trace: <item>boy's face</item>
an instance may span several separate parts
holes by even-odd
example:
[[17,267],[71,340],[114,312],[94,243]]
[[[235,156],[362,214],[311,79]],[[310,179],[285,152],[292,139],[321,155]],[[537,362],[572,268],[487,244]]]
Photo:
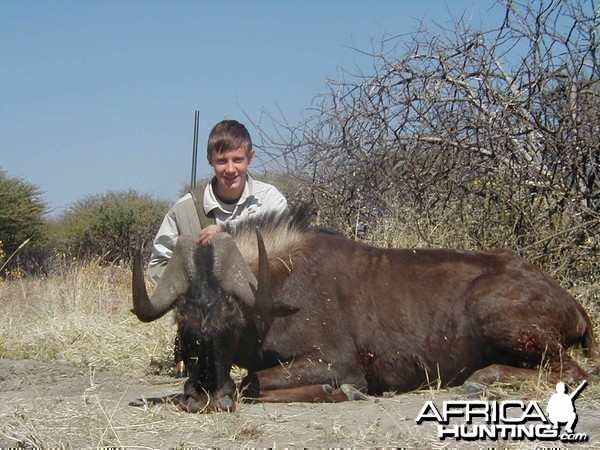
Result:
[[233,202],[239,200],[243,192],[245,184],[248,167],[254,155],[254,151],[248,154],[244,146],[233,149],[225,150],[219,153],[215,152],[211,153],[209,161],[215,172],[216,178],[216,186],[214,186],[216,195],[223,200],[229,202]]

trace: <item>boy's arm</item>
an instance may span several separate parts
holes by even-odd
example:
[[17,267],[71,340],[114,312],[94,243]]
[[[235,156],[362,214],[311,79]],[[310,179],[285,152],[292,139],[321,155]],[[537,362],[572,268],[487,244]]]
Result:
[[172,255],[179,234],[177,224],[173,217],[169,214],[167,214],[164,219],[154,240],[152,252],[148,265],[148,274],[153,281],[157,283],[163,273],[164,269]]

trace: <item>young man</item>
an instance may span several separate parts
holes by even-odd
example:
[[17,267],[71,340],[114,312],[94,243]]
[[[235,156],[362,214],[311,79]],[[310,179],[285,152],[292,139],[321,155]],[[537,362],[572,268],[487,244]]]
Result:
[[[253,179],[248,173],[248,168],[254,156],[250,135],[244,125],[234,120],[224,120],[213,127],[209,135],[207,149],[207,158],[215,174],[202,193],[197,191],[194,197],[190,192],[178,200],[165,216],[153,243],[153,248],[148,267],[148,273],[155,282],[159,280],[173,252],[177,239],[181,235],[197,236],[201,244],[208,245],[213,237],[222,230],[224,224],[238,222],[246,218],[253,217],[272,212],[283,212],[287,210],[287,199],[273,186]],[[175,349],[176,377],[186,377],[186,369],[176,340]],[[201,225],[200,216],[203,216],[204,227]],[[204,210],[198,212],[196,205]]]
[[284,212],[287,208],[286,198],[273,186],[253,179],[248,173],[248,168],[255,154],[253,150],[250,136],[245,126],[234,120],[225,120],[215,125],[208,136],[207,157],[216,174],[204,190],[203,199],[196,199],[203,205],[204,213],[215,223],[202,228],[193,197],[190,192],[178,200],[165,216],[153,243],[153,249],[148,267],[148,273],[155,282],[159,279],[172,253],[179,235],[198,236],[199,242],[206,245],[218,233],[222,230],[222,226],[227,223],[235,223],[241,220],[270,212]]

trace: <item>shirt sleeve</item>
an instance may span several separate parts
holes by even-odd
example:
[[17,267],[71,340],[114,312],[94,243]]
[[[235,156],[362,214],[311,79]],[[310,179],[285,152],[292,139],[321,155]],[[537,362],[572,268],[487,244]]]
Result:
[[278,189],[271,185],[268,185],[268,187],[265,191],[261,200],[262,205],[261,208],[264,212],[270,212],[275,211],[279,214],[285,213],[288,209],[288,205],[287,200],[285,197]]
[[148,267],[148,273],[152,280],[156,283],[161,277],[165,267],[172,255],[179,233],[177,223],[170,211],[164,218],[158,231],[153,243],[153,247]]

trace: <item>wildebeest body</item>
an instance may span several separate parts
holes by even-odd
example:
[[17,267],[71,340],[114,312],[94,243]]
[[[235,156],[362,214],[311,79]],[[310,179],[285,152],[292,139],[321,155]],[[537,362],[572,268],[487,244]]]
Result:
[[[471,252],[442,249],[382,249],[355,242],[325,230],[297,228],[286,221],[262,228],[269,264],[267,284],[260,274],[256,239],[247,227],[232,233],[233,239],[223,233],[213,244],[216,250],[222,242],[236,242],[224,254],[237,253],[233,259],[224,258],[215,250],[215,269],[204,267],[202,273],[195,272],[202,264],[189,268],[190,288],[166,289],[175,292],[179,326],[187,330],[188,364],[192,367],[186,389],[189,410],[233,408],[234,387],[228,372],[232,363],[249,368],[246,394],[267,401],[336,401],[355,396],[351,391],[320,389],[324,385],[352,385],[368,394],[379,395],[386,391],[404,392],[431,384],[490,383],[498,380],[515,381],[537,377],[533,367],[543,362],[551,369],[550,379],[575,382],[588,375],[564,350],[569,346],[580,343],[593,359],[599,356],[588,316],[576,300],[547,275],[510,251]],[[146,308],[156,315],[154,304],[158,304],[162,315],[168,302],[144,299],[133,290],[137,316],[146,317]],[[268,298],[275,306],[256,305],[247,292],[260,290],[261,280],[268,285]],[[207,258],[207,250],[181,238],[182,253],[195,252],[197,258]],[[217,287],[208,301],[192,292],[208,283]],[[239,273],[249,271],[251,280],[241,282],[244,292],[228,285],[230,278],[245,280]],[[219,273],[231,265],[223,260],[247,262],[225,275],[212,276],[212,270]]]
[[[294,268],[283,288],[274,292],[274,298],[302,309],[297,314],[275,320],[264,344],[264,350],[271,360],[290,361],[289,370],[298,385],[324,383],[351,383],[375,395],[387,390],[408,391],[439,380],[444,384],[460,384],[476,370],[494,363],[516,365],[522,362],[538,363],[547,343],[552,341],[567,346],[582,340],[589,325],[573,298],[545,275],[511,251],[467,252],[438,249],[378,249],[326,233],[314,232],[307,240],[304,261],[293,262]],[[289,386],[290,380],[283,376],[269,376],[269,389]],[[570,319],[557,320],[557,316]]]

